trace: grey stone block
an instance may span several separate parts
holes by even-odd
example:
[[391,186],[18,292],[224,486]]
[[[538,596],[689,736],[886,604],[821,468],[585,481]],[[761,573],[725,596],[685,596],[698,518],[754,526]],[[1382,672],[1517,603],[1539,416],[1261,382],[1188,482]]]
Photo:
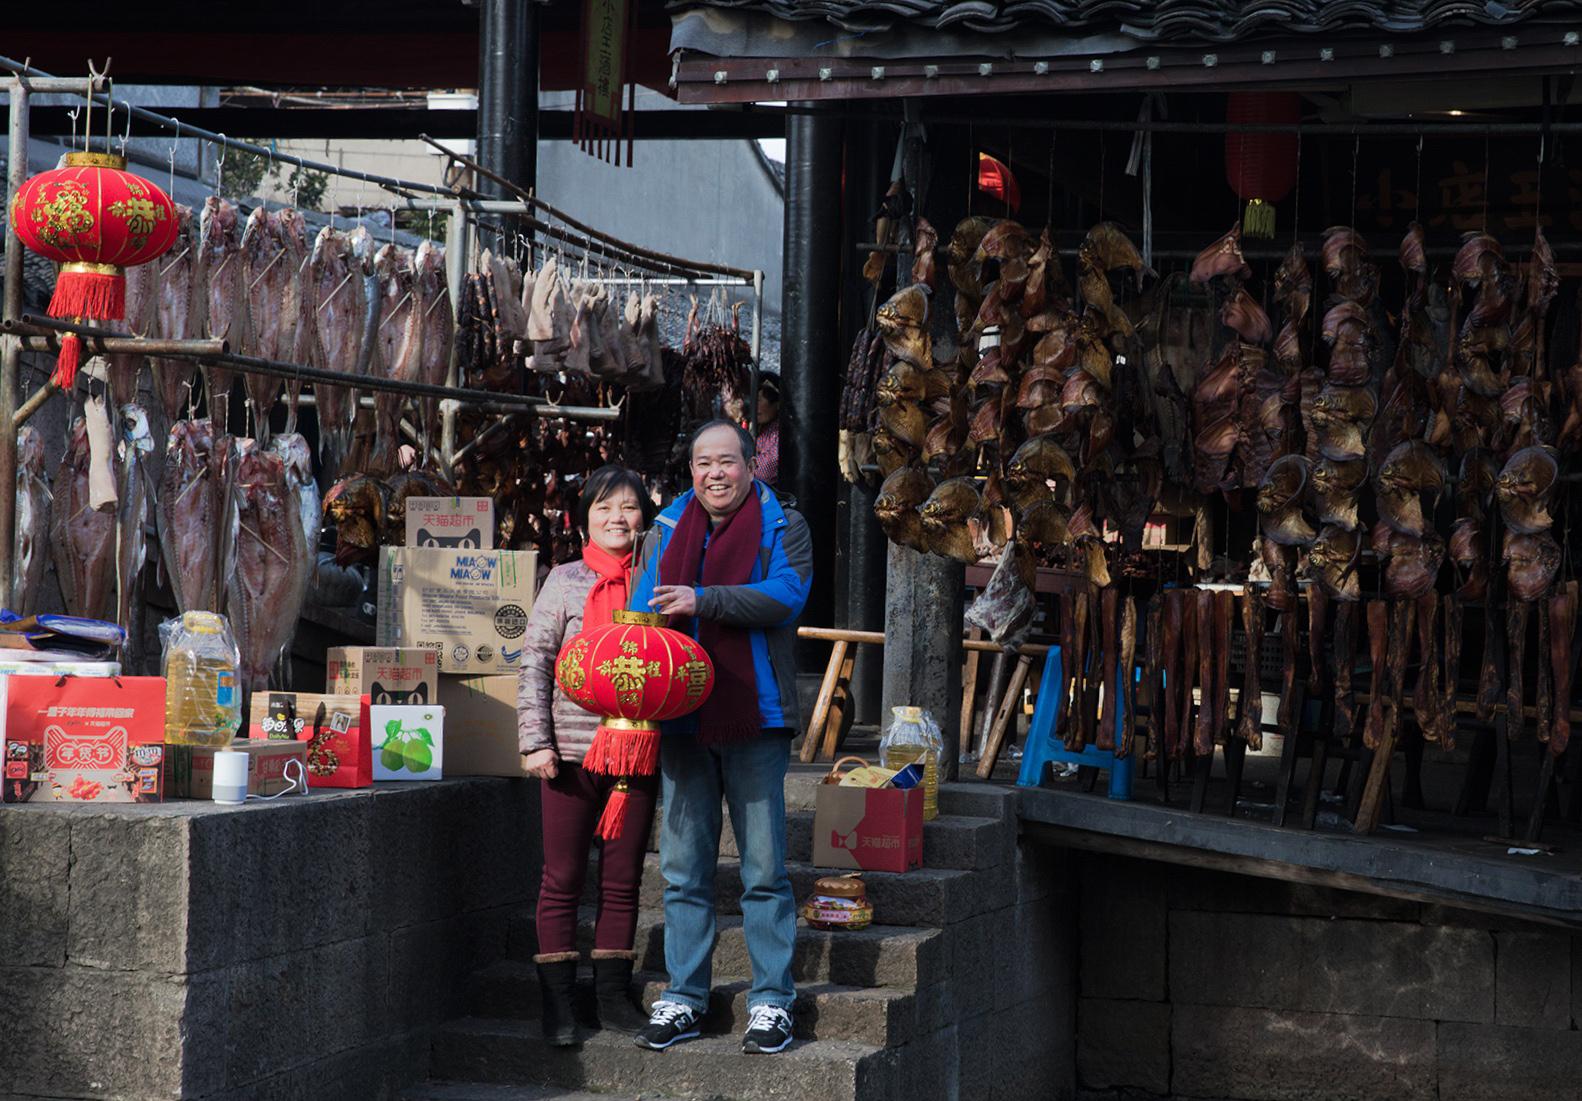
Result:
[[1535,1101],[1539,1099],[1577,1098],[1582,1084],[1582,1032],[1444,1023],[1438,1029],[1439,1097],[1461,1101]]
[[186,915],[189,946],[187,968],[198,971],[362,937],[370,931],[371,884],[369,822],[374,800],[366,794],[311,795],[236,811],[193,816],[189,847],[189,881],[204,886],[192,897]]
[[769,1066],[762,1057],[741,1054],[738,1037],[706,1037],[675,1046],[660,1055],[637,1048],[627,1035],[591,1032],[580,1049],[552,1048],[542,1043],[536,1023],[468,1020],[448,1025],[436,1032],[431,1072],[441,1079],[486,1082],[530,1082],[632,1095],[640,1092],[740,1098],[746,1101],[799,1101],[813,1097],[850,1101],[894,1097],[896,1051],[843,1042],[823,1040],[797,1043],[775,1057]]
[[1025,902],[1053,897],[1059,894],[1076,894],[1078,860],[1081,854],[1073,850],[1059,848],[1040,842],[1018,839],[1010,858],[1015,877],[1014,899]]
[[381,934],[231,966],[226,975],[228,989],[226,1057],[227,1085],[235,1089],[278,1074],[294,1067],[372,1043],[391,1028],[386,1002],[389,979],[387,938]]
[[1257,914],[1220,914],[1183,910],[1170,914],[1170,989],[1177,1004],[1199,1004],[1427,1019],[1492,1020],[1493,959],[1488,934],[1475,929],[1384,922],[1335,921]]
[[466,1013],[468,975],[505,957],[507,910],[498,909],[475,912],[401,928],[388,934],[390,979],[384,1010],[388,1017],[387,1030],[402,1031],[435,1024]]
[[[1083,854],[1078,863],[1082,947],[1080,985],[1083,996],[1151,1000],[1163,1000],[1165,992],[1166,895],[1159,867],[1149,863]],[[1188,918],[1187,929],[1196,927]]]
[[104,971],[77,967],[53,968],[0,967],[0,1037],[0,1082],[18,1094],[48,1097],[194,1097],[220,1087],[224,1070],[223,1051],[209,1050],[207,1057],[184,1045],[189,982],[184,977]]
[[1157,1094],[1169,1094],[1171,1062],[1171,1006],[1163,1003],[1081,997],[1077,1004],[1077,1078],[1085,1088],[1102,1089],[1128,1086]]
[[430,1034],[425,1031],[406,1035],[384,1038],[374,1043],[301,1065],[266,1079],[203,1100],[208,1101],[322,1101],[327,1098],[384,1101],[406,1096],[405,1090],[427,1075]]
[[1173,1070],[1171,1086],[1175,1095],[1202,1098],[1257,1098],[1261,1101],[1437,1101],[1435,1024],[1425,1021],[1206,1006],[1175,1006],[1171,1022]]
[[958,781],[940,784],[938,801],[941,815],[961,815],[977,817],[1002,818],[1014,817],[1016,810],[1017,790],[1013,787],[1006,787],[995,784],[967,781]]
[[[947,1088],[954,1084],[961,1098],[970,1098],[985,1090],[992,1092],[996,1062],[1003,1056],[1002,1037],[996,1033],[997,1018],[992,1012],[964,1018],[957,1024],[956,1030],[959,1046],[957,1058],[957,1078],[946,1081]],[[933,1096],[939,1096],[938,1091],[933,1091]],[[923,1096],[931,1096],[926,1091]]]
[[1076,1055],[1069,999],[1043,996],[996,1015],[995,1031],[999,1038],[992,1083],[992,1101],[1070,1101],[1076,1089]]
[[896,1069],[894,1097],[901,1101],[920,1101],[925,1098],[969,1098],[974,1096],[973,1092],[961,1093],[959,1087],[962,1077],[960,1062],[961,1042],[957,1026],[953,1023],[921,1035],[915,1041],[893,1052]]
[[179,974],[188,971],[188,882],[183,873],[187,864],[189,819],[171,816],[126,818],[117,815],[92,813],[71,821],[70,902],[66,952],[72,961],[89,967]]
[[70,818],[64,815],[0,813],[0,960],[9,965],[59,967],[66,961],[67,947],[70,851]]
[[1562,932],[1534,931],[1506,931],[1494,933],[1495,951],[1495,1022],[1500,1025],[1567,1030],[1571,1028],[1572,979],[1571,938]]
[[998,956],[1017,955],[1018,945],[1013,941],[1014,909],[1008,907],[978,916],[944,930],[951,945],[951,981],[955,987],[955,1011],[962,1017],[973,1017],[994,1010]]

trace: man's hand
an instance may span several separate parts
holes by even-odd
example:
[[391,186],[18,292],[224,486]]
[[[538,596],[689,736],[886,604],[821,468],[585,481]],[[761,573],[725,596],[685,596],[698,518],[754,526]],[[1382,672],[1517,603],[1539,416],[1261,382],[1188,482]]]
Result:
[[658,586],[649,604],[654,611],[664,614],[685,617],[691,617],[697,614],[696,590],[692,586],[672,585]]
[[529,776],[545,780],[554,779],[558,774],[558,752],[553,749],[541,749],[524,755],[524,765]]

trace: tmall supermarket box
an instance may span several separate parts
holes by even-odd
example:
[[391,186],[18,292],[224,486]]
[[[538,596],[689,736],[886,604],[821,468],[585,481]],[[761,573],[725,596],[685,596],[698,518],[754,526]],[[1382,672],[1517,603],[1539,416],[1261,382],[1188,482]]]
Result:
[[381,549],[376,640],[379,646],[426,647],[436,650],[441,674],[477,675],[515,672],[521,659],[527,619],[535,595],[537,551],[459,550],[412,547],[386,547]]
[[327,656],[327,693],[358,696],[369,695],[374,705],[424,705],[436,703],[438,694],[438,653],[432,649],[417,647],[338,647],[329,649]]
[[486,497],[412,497],[406,501],[406,546],[457,549],[492,549],[494,545],[495,517],[493,499]]

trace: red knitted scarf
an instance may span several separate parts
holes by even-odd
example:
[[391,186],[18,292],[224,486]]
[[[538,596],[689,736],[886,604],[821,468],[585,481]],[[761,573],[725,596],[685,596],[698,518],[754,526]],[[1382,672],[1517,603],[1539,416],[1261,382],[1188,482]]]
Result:
[[[762,516],[755,493],[751,493],[741,507],[711,530],[709,516],[695,495],[687,504],[660,561],[659,577],[661,585],[740,585],[748,583],[759,554],[762,534]],[[746,629],[700,618],[695,635],[714,664],[715,676],[712,692],[697,714],[699,742],[707,746],[748,741],[759,733],[762,724],[750,634]],[[675,616],[671,626],[684,631],[692,625]]]

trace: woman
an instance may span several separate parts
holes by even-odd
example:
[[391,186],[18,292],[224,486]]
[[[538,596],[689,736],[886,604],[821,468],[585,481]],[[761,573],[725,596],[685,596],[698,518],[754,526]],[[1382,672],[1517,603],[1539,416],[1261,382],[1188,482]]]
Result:
[[777,377],[770,375],[761,375],[758,384],[756,436],[757,440],[755,473],[757,478],[771,486],[775,486],[778,479],[779,447],[780,429],[778,418],[780,402],[780,391]]
[[[554,567],[538,593],[527,626],[518,690],[518,734],[527,774],[542,780],[543,873],[537,907],[538,969],[543,1006],[542,1023],[546,1042],[565,1047],[579,1042],[572,1004],[578,962],[576,922],[594,831],[617,779],[581,768],[600,720],[564,696],[553,682],[556,657],[565,642],[585,628],[610,622],[614,611],[626,607],[633,547],[655,511],[638,475],[622,466],[606,465],[589,476],[578,501],[576,519],[586,538],[581,560]],[[599,863],[600,889],[592,957],[600,1022],[604,1027],[633,1033],[647,1024],[630,997],[639,886],[653,817],[657,776],[633,776],[620,838],[605,842]]]

